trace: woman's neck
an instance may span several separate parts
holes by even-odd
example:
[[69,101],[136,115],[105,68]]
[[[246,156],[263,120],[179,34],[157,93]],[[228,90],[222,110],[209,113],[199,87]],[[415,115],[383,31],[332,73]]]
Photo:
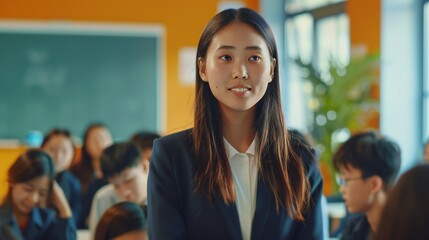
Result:
[[238,151],[244,153],[248,149],[252,142],[255,136],[254,121],[254,111],[248,110],[249,111],[238,112],[234,111],[233,113],[229,112],[227,115],[224,111],[222,117],[223,137]]

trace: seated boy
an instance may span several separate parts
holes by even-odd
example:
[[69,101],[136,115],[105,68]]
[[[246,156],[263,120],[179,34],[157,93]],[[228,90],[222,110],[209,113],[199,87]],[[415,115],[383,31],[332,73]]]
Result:
[[145,205],[147,194],[147,186],[148,170],[142,162],[139,149],[134,143],[129,142],[125,143],[116,143],[104,150],[100,160],[103,175],[110,183],[99,190],[94,197],[91,208],[89,220],[89,228],[92,236],[93,236],[98,222],[103,213],[111,206],[119,202],[126,201],[133,202],[140,205]]
[[354,136],[340,146],[333,159],[334,166],[339,172],[338,180],[343,197],[349,213],[361,213],[348,219],[341,239],[350,240],[361,240],[368,239],[377,229],[383,208],[387,198],[387,193],[394,183],[396,177],[400,167],[401,158],[399,146],[392,141],[374,132],[366,132]]

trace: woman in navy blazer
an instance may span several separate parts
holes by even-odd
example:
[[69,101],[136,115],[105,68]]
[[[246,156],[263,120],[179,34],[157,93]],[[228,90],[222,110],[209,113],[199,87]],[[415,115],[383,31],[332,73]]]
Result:
[[[55,169],[51,158],[48,154],[41,150],[29,150],[18,158],[8,171],[9,190],[5,198],[0,206],[0,239],[21,240],[72,240],[76,239],[76,227],[72,217],[71,210],[61,189],[54,180],[55,174]],[[57,210],[57,212],[51,209],[37,207],[47,202],[49,196]]]
[[323,239],[321,201],[323,183],[317,164],[309,147],[288,133],[283,118],[280,95],[277,49],[273,35],[267,23],[255,12],[248,8],[224,10],[210,20],[200,39],[197,51],[196,68],[196,88],[194,128],[155,140],[151,161],[148,186],[148,230],[150,239],[293,239]]

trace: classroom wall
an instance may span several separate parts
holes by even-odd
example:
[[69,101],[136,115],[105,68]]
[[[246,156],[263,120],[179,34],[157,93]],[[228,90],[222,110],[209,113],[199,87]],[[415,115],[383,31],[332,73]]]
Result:
[[[151,24],[162,24],[165,28],[165,77],[166,81],[165,100],[166,109],[160,109],[166,118],[165,134],[175,132],[192,126],[193,120],[193,86],[183,86],[178,79],[178,52],[180,48],[197,45],[199,37],[206,23],[217,11],[219,0],[189,0],[179,1],[159,0],[153,1],[143,0],[128,0],[124,1],[106,0],[98,0],[86,1],[82,0],[68,1],[41,0],[37,1],[13,0],[2,0],[0,4],[0,19],[50,21],[77,22]],[[5,178],[7,169],[19,154],[23,152],[25,148],[4,148],[0,148],[0,197],[6,192]],[[258,10],[259,0],[240,1],[247,7]]]
[[[216,11],[218,0],[207,0],[203,1],[197,0],[175,1],[162,0],[152,1],[126,0],[128,1],[99,0],[87,1],[80,0],[72,1],[61,1],[43,0],[35,1],[13,0],[2,0],[0,6],[0,19],[43,20],[98,22],[161,24],[165,25],[166,81],[166,107],[165,111],[166,123],[164,134],[174,132],[192,126],[193,96],[193,86],[184,86],[180,84],[178,77],[178,65],[177,56],[180,48],[190,46],[196,46],[198,39],[205,24]],[[347,11],[350,21],[350,32],[351,46],[364,45],[369,53],[380,52],[380,14],[381,0],[347,0]],[[0,148],[0,196],[5,192],[6,186],[4,181],[7,169],[16,157],[22,152],[23,148],[12,149],[8,148]],[[244,2],[247,7],[259,10],[259,0],[248,0]],[[379,123],[377,112],[369,124],[377,127]],[[373,90],[375,95],[379,94],[377,87]]]
[[[164,109],[166,120],[165,133],[170,133],[192,126],[193,118],[192,119],[193,86],[183,86],[178,79],[178,52],[181,47],[196,46],[200,35],[206,23],[217,11],[218,0],[196,0],[176,1],[162,0],[152,1],[130,0],[125,1],[103,0],[85,1],[81,0],[71,1],[58,1],[44,0],[36,1],[14,0],[2,0],[0,11],[0,19],[37,20],[71,21],[128,23],[161,24],[165,26],[166,62],[166,71],[165,75],[166,81],[166,109]],[[257,9],[258,4],[257,0],[242,1],[246,6]]]
[[[363,47],[366,51],[367,54],[375,54],[380,53],[381,43],[381,0],[348,0],[347,3],[346,10],[349,17],[350,25],[350,39],[351,49]],[[379,110],[369,110],[365,115],[365,124],[364,128],[380,129],[380,114]],[[378,101],[380,100],[380,84],[379,82],[372,85],[370,96]],[[380,76],[379,68],[374,74]]]
[[9,168],[19,155],[25,151],[25,147],[16,147],[12,148],[8,147],[0,147],[0,202],[2,197],[7,191],[7,171]]

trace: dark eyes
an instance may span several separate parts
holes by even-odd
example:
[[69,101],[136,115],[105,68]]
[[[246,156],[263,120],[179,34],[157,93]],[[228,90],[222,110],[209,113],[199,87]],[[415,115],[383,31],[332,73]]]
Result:
[[[219,59],[223,61],[231,61],[232,59],[232,57],[228,55],[224,55],[219,58]],[[250,59],[248,60],[253,61],[258,61],[262,59],[258,56],[252,56],[248,58]]]
[[259,61],[261,58],[258,56],[251,56],[249,59],[249,60],[254,61]]
[[231,57],[227,55],[224,55],[220,57],[221,60],[226,61],[230,61],[232,58]]

